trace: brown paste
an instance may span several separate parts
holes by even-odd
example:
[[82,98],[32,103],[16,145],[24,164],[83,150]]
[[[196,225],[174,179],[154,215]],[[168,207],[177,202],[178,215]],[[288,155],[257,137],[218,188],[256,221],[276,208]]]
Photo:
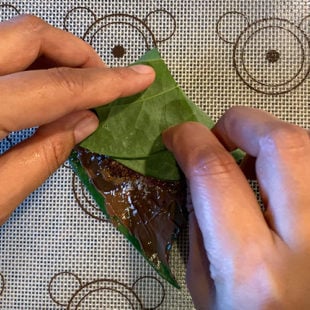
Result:
[[165,181],[142,175],[124,166],[111,158],[91,152],[80,147],[77,149],[79,161],[84,168],[99,193],[105,198],[106,208],[114,225],[122,224],[135,236],[144,252],[154,265],[158,267],[161,262],[167,265],[172,242],[177,236],[181,228],[185,223],[185,215],[184,208],[186,200],[186,186],[184,180],[178,181]]

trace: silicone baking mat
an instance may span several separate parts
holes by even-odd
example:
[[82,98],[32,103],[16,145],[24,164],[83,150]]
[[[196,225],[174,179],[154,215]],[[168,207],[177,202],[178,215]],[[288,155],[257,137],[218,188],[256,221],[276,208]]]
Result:
[[[17,0],[0,3],[0,20],[5,20],[17,14],[29,13],[39,16],[55,26],[76,34],[91,44],[108,64],[113,66],[131,63],[151,47],[157,46],[178,82],[190,98],[216,120],[230,107],[236,105],[245,105],[264,109],[287,121],[310,128],[310,77],[310,2],[305,0],[246,1],[190,0],[158,1],[111,0],[107,1],[70,1],[66,0],[30,1]],[[173,288],[159,277],[129,243],[103,217],[70,168],[67,162],[21,205],[6,224],[0,228],[0,309],[193,309],[192,303],[185,286],[185,266],[187,249],[186,232],[175,245],[172,256],[172,267],[182,287],[181,291]],[[5,140],[0,143],[0,152],[4,151],[33,133],[34,128],[20,132],[14,132]]]

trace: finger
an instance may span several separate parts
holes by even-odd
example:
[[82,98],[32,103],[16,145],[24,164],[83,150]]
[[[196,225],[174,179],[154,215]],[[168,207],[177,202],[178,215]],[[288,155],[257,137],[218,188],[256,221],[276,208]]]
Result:
[[256,173],[268,210],[267,216],[271,226],[288,244],[297,248],[309,247],[310,238],[309,233],[310,209],[310,193],[309,189],[310,179],[310,140],[307,131],[294,125],[286,123],[265,112],[244,107],[240,107],[229,110],[219,121],[215,128],[217,135],[221,136],[222,140],[229,144],[233,143],[244,150],[252,156],[256,158]]
[[[169,150],[173,152],[181,168],[184,172],[189,182],[194,209],[203,238],[209,261],[219,274],[234,273],[235,266],[242,263],[246,253],[252,252],[251,248],[259,249],[262,244],[272,244],[272,236],[266,224],[255,197],[246,179],[232,157],[209,130],[204,126],[198,123],[185,123],[169,129],[163,134],[164,142]],[[231,270],[223,270],[220,258],[225,258],[225,264]]]
[[22,71],[29,67],[35,60],[41,56],[47,58],[61,66],[76,67],[85,67],[104,66],[103,62],[93,49],[87,43],[80,39],[69,33],[53,27],[37,17],[30,15],[23,15],[1,23],[0,30],[0,75],[4,75],[10,73]]
[[14,147],[0,157],[0,224],[4,222],[15,208],[31,193],[39,186],[66,160],[72,148],[89,135],[98,127],[98,119],[91,111],[82,111],[70,114],[52,123],[39,128],[35,135],[29,139]]
[[215,291],[214,284],[210,276],[210,270],[209,272],[210,265],[204,248],[203,241],[194,212],[189,214],[189,256],[187,266],[186,275],[186,279],[188,288],[193,300],[196,309],[212,309],[215,301],[214,295]]
[[34,126],[38,126],[55,120],[65,115],[74,111],[92,108],[101,105],[106,104],[117,98],[132,95],[142,91],[152,83],[155,75],[153,69],[147,66],[139,65],[126,68],[117,68],[113,69],[103,68],[72,69],[70,68],[56,68],[47,70],[31,71],[16,73],[2,77],[0,77],[1,110],[0,121],[0,138],[11,131]]
[[[246,177],[250,180],[256,180],[255,165],[256,158],[253,157],[246,153],[244,157],[241,161],[239,165],[240,168],[243,172]],[[212,132],[223,146],[224,146],[227,151],[231,152],[239,148],[238,147],[233,141],[224,138],[219,132],[218,134],[217,126],[214,126],[211,130]]]

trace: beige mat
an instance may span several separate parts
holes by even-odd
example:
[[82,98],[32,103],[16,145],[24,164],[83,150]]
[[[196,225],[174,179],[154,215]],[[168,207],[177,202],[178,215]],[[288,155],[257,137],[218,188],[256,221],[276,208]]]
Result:
[[[109,65],[121,65],[131,63],[151,47],[158,46],[176,79],[191,99],[216,120],[230,107],[236,105],[247,105],[264,109],[286,120],[310,128],[310,2],[305,0],[247,1],[205,1],[201,0],[147,1],[124,0],[96,1],[70,1],[66,0],[28,1],[17,0],[0,7],[0,21],[19,13],[30,13],[41,17],[57,27],[65,28],[88,41]],[[64,165],[39,189],[28,198],[0,230],[0,309],[192,309],[192,303],[185,286],[183,255],[187,250],[185,237],[175,245],[172,264],[174,272],[182,285],[182,290],[175,289],[161,279],[135,250],[103,217],[90,198],[84,191],[68,165]],[[30,135],[34,130],[11,133],[9,139],[0,143],[1,152]]]

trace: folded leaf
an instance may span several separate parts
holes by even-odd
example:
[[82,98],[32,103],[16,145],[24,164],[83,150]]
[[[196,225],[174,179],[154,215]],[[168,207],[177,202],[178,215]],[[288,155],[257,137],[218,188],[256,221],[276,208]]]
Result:
[[[200,122],[211,128],[214,123],[206,114],[188,99],[176,83],[157,50],[153,49],[145,54],[137,63],[149,65],[153,67],[156,72],[156,80],[148,89],[137,95],[125,98],[121,98],[110,104],[97,108],[96,112],[100,120],[100,124],[96,132],[82,142],[81,146],[88,149],[93,152],[109,156],[141,174],[167,180],[176,180],[180,178],[180,174],[176,163],[173,156],[169,155],[161,139],[161,133],[168,127],[188,121],[195,121]],[[167,162],[163,170],[163,163]]]
[[172,153],[171,153],[166,150],[164,150],[144,158],[132,160],[133,159],[125,159],[117,158],[117,161],[129,168],[146,176],[152,176],[159,179],[163,179],[162,175],[165,175],[165,179],[170,180],[179,180],[181,177],[181,173],[179,168]]
[[[169,255],[173,240],[177,238],[180,229],[186,221],[185,209],[186,195],[186,188],[184,177],[180,171],[173,155],[165,147],[161,138],[162,131],[173,125],[188,121],[194,121],[202,123],[211,129],[214,123],[207,115],[188,99],[175,82],[158,51],[154,49],[146,53],[137,63],[148,64],[156,70],[156,80],[147,90],[135,96],[119,99],[108,105],[95,109],[101,123],[96,132],[85,140],[81,144],[71,155],[70,160],[73,168],[105,214],[147,260],[159,274],[174,286],[179,287],[169,267]],[[237,150],[235,158],[240,159],[243,155]]]
[[126,167],[106,156],[90,152],[86,149],[79,147],[71,154],[70,161],[72,166],[86,187],[93,196],[103,212],[104,212],[118,230],[123,233],[126,237],[146,259],[159,274],[170,283],[179,289],[178,284],[171,271],[169,265],[169,255],[173,242],[186,222],[186,216],[184,207],[186,200],[186,186],[184,179],[180,181],[164,181],[150,177],[146,177]]

